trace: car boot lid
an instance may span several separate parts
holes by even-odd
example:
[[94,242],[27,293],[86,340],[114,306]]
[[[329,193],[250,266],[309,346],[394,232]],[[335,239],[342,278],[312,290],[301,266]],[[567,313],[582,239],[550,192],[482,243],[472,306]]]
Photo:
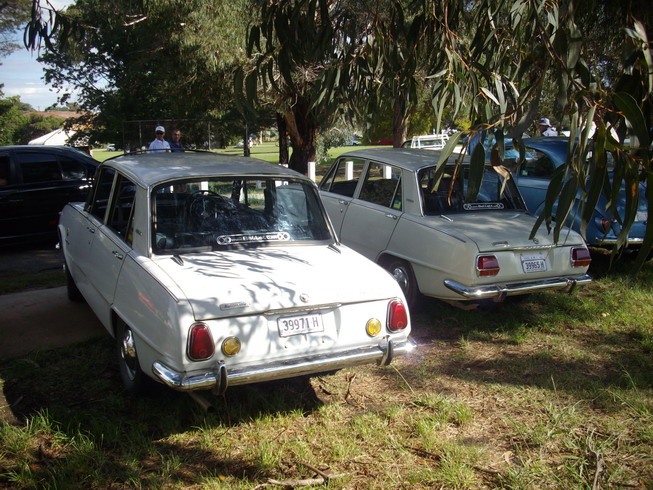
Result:
[[157,265],[175,282],[191,304],[196,321],[230,316],[297,309],[304,310],[319,307],[396,297],[402,297],[398,286],[386,272],[367,259],[345,246],[261,247],[257,250],[232,250],[176,256],[159,256],[155,258]]
[[[436,229],[465,241],[471,240],[477,245],[479,252],[487,252],[526,248],[530,249],[554,247],[553,232],[548,234],[545,223],[539,227],[533,239],[529,238],[536,219],[529,214],[518,211],[485,211],[474,213],[454,213],[435,218],[431,221]],[[565,228],[560,234],[559,245],[563,246],[580,245],[585,244],[578,233]]]

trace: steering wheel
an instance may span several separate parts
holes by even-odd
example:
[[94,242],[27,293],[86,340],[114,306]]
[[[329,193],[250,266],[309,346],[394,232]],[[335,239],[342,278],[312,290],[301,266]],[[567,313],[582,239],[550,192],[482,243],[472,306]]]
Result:
[[212,220],[216,220],[219,214],[230,213],[237,209],[235,204],[230,200],[213,191],[207,190],[200,190],[192,193],[187,203],[187,212],[188,218],[191,224],[202,229],[206,225],[210,227],[209,222]]

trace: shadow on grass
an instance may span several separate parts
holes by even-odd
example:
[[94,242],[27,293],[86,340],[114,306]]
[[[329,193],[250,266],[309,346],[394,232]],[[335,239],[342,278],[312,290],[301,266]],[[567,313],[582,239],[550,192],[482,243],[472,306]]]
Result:
[[[267,416],[276,417],[298,412],[306,414],[318,408],[321,403],[307,378],[230,388],[224,398],[202,393],[215,406],[215,411],[207,413],[187,395],[160,386],[139,397],[131,397],[123,390],[111,338],[101,338],[63,349],[41,352],[3,362],[0,369],[5,397],[19,423],[19,429],[28,432],[37,426],[35,420],[45,421],[47,429],[36,435],[35,450],[29,457],[30,478],[18,478],[19,485],[30,486],[35,483],[80,486],[83,471],[85,486],[102,487],[118,480],[125,483],[143,481],[143,486],[160,485],[161,481],[177,480],[183,484],[196,484],[199,478],[214,475],[236,475],[240,478],[251,478],[266,472],[255,460],[223,457],[193,441],[200,428],[213,432],[227,431]],[[65,440],[75,449],[65,450],[54,447],[52,440]],[[0,465],[0,488],[9,469]],[[162,468],[170,467],[166,480],[158,480]],[[15,467],[29,467],[19,463]],[[188,471],[195,466],[198,471]]]
[[[653,271],[649,264],[644,272],[636,276],[630,275],[629,264],[618,264],[607,271],[607,262],[598,262],[594,272],[600,277],[595,283],[570,294],[558,292],[535,294],[522,300],[469,311],[459,309],[433,299],[426,299],[412,312],[413,336],[419,346],[414,357],[402,366],[401,374],[412,388],[427,390],[447,385],[437,379],[457,380],[468,383],[528,387],[564,392],[573,399],[592,399],[612,388],[650,390],[653,386],[653,372],[650,368],[653,356],[650,345],[651,319],[644,326],[628,322],[632,312],[621,313],[620,308],[637,308],[637,299],[630,298],[621,306],[622,288],[635,287],[643,298],[653,294]],[[625,323],[609,320],[611,315],[623,316]]]

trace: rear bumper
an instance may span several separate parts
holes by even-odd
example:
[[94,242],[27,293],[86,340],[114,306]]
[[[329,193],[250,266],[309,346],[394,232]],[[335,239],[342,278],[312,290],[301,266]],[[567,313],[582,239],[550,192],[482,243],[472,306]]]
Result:
[[[619,240],[617,238],[604,238],[596,240],[596,246],[615,246]],[[638,247],[642,245],[644,241],[644,238],[628,238],[626,247]]]
[[562,289],[570,292],[578,285],[586,284],[592,281],[589,275],[585,274],[576,278],[559,277],[542,280],[520,282],[500,284],[501,283],[480,286],[470,288],[456,282],[448,279],[444,281],[445,286],[468,300],[475,300],[491,298],[498,302],[503,301],[507,296],[527,294],[545,290],[556,289]]
[[382,367],[390,364],[395,356],[408,354],[415,348],[415,344],[409,339],[399,341],[388,338],[384,338],[379,344],[356,349],[331,353],[326,353],[285,360],[274,361],[262,364],[230,369],[223,363],[217,363],[213,369],[201,372],[196,372],[187,374],[178,372],[159,362],[154,362],[152,366],[153,373],[165,384],[169,387],[180,391],[203,390],[212,390],[218,393],[223,393],[230,386],[281,379],[305,375],[322,373],[353,366],[375,362]]

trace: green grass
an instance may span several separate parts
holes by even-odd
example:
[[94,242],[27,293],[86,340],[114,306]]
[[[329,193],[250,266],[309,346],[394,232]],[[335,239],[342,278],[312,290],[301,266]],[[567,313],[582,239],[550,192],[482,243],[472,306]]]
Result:
[[60,268],[56,269],[41,271],[34,273],[26,274],[22,272],[18,273],[4,274],[0,275],[0,295],[13,293],[27,290],[51,288],[57,287],[65,285],[65,277],[62,270]]
[[230,388],[223,398],[205,394],[216,410],[206,414],[189,396],[162,388],[140,398],[129,397],[122,388],[112,341],[109,337],[0,362],[0,385],[18,425],[0,423],[0,488],[262,488],[274,481],[288,483],[330,475],[326,487],[359,489],[432,488],[653,488],[653,302],[653,263],[648,262],[638,276],[629,275],[630,260],[622,261],[608,271],[607,262],[597,255],[590,271],[596,281],[572,293],[541,293],[521,301],[468,311],[428,299],[412,312],[413,337],[419,345],[413,355],[385,368],[370,366],[344,370],[330,376]]
[[572,294],[547,293],[493,308],[464,311],[436,301],[426,301],[413,313],[414,337],[420,346],[413,356],[384,369],[368,366],[343,371],[331,376],[231,388],[223,398],[206,394],[217,410],[207,414],[186,395],[163,389],[141,398],[129,398],[121,388],[111,339],[103,338],[66,348],[3,361],[0,368],[3,391],[20,424],[0,426],[0,487],[81,487],[252,488],[275,481],[289,482],[331,475],[330,488],[592,488],[596,479],[600,488],[653,487],[653,384],[651,338],[653,331],[653,267],[649,262],[639,276],[630,277],[625,263],[607,273],[603,263],[592,270],[598,280]]

